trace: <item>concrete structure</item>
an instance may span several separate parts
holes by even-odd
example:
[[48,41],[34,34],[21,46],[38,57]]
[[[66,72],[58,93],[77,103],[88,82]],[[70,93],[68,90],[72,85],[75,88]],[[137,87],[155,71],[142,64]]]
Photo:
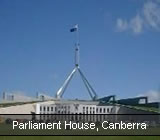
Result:
[[[112,105],[99,105],[99,101],[88,101],[70,100],[57,100],[53,102],[55,103],[49,104],[41,103],[43,104],[38,103],[36,104],[36,108],[35,113],[41,115],[37,115],[37,119],[45,121],[44,120],[52,119],[55,120],[69,120],[78,121],[82,120],[86,122],[87,121],[98,121],[106,119],[107,114],[115,114],[118,112],[119,108],[119,107]],[[97,114],[99,115],[97,118]],[[104,117],[105,115],[105,119]]]
[[87,101],[78,101],[74,100],[76,101],[57,101],[53,104],[41,104],[37,103],[36,108],[36,114],[106,114],[113,113],[115,112],[114,107],[113,105],[101,106],[99,106],[99,102]]
[[30,97],[26,95],[22,92],[3,92],[2,95],[2,100],[0,100],[0,103],[12,103],[21,102],[25,102],[40,101],[48,101],[54,99],[53,97],[49,96],[45,93],[39,92],[36,93],[36,97]]
[[9,101],[7,102],[24,102],[35,101],[36,99],[32,97],[26,96],[24,93],[20,92],[3,92],[3,100],[1,101],[5,102]]

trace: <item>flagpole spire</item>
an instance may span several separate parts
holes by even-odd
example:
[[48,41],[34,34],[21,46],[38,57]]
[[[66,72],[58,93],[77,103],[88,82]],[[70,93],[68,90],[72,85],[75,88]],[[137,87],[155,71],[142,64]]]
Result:
[[70,29],[70,32],[75,32],[75,37],[76,39],[75,44],[75,67],[78,68],[79,68],[79,29],[78,24],[75,24],[73,28]]
[[59,89],[56,94],[56,98],[58,99],[62,98],[63,95],[70,82],[71,81],[73,76],[75,75],[76,71],[79,72],[81,78],[89,94],[92,99],[92,100],[96,100],[98,96],[97,95],[95,91],[92,87],[91,85],[86,78],[80,69],[79,64],[79,45],[80,47],[79,40],[79,31],[78,24],[76,24],[72,29],[71,27],[70,32],[75,32],[76,41],[75,44],[75,66],[73,70],[67,78],[63,84]]
[[73,29],[74,29],[76,37],[75,50],[75,67],[79,68],[79,44],[80,46],[79,41],[79,28],[78,24],[76,24]]
[[77,23],[76,27],[77,25],[76,38],[76,42],[75,55],[75,66],[78,67],[79,67],[79,28]]
[[75,52],[75,67],[79,68],[79,45],[76,45]]

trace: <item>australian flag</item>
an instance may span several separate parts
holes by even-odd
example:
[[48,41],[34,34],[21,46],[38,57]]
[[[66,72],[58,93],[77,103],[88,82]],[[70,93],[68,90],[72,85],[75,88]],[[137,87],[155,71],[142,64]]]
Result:
[[76,24],[72,29],[71,27],[70,32],[74,32],[78,30],[78,24]]

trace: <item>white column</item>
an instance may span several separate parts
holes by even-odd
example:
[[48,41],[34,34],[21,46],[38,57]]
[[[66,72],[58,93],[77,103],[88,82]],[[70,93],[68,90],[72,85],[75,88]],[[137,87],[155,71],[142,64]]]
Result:
[[36,105],[36,109],[35,113],[38,114],[40,114],[40,104],[37,103]]

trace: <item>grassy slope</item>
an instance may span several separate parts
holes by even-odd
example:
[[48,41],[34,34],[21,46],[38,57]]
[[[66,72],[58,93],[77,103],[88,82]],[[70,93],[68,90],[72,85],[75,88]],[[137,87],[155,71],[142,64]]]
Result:
[[42,102],[40,101],[32,101],[28,102],[18,102],[4,103],[0,103],[0,108],[5,107],[15,106],[18,105],[31,104],[39,102]]

